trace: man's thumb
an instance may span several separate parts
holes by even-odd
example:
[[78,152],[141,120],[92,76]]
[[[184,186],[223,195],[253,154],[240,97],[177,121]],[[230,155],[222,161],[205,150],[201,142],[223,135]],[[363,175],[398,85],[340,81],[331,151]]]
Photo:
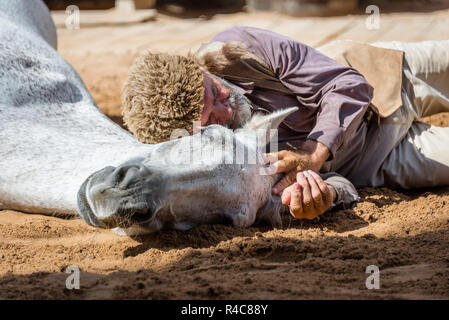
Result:
[[289,172],[273,187],[272,192],[277,195],[280,195],[283,190],[294,183],[296,180],[296,171],[294,170]]

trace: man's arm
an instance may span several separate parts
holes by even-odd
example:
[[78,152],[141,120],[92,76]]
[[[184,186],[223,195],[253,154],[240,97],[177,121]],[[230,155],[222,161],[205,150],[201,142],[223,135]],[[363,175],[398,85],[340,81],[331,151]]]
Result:
[[330,173],[320,174],[321,178],[329,185],[333,187],[336,192],[336,198],[332,205],[332,208],[336,207],[340,208],[345,209],[351,208],[360,198],[358,193],[355,187],[349,180],[335,172],[328,172]]
[[[314,127],[308,135],[308,139],[318,141],[327,146],[333,157],[337,150],[352,138],[373,96],[373,88],[357,70],[343,65],[326,56],[317,50],[309,46],[282,35],[266,30],[248,27],[235,27],[216,35],[211,41],[238,41],[247,46],[247,50],[261,59],[267,64],[282,84],[294,94],[298,101],[300,109],[307,110],[307,116],[313,115],[316,119]],[[296,127],[294,123],[287,121],[285,123],[293,130],[303,131],[302,127]],[[313,119],[303,119],[311,121]]]
[[281,83],[293,92],[302,107],[315,111],[316,118],[314,127],[308,135],[307,139],[317,141],[326,146],[330,152],[331,157],[335,156],[336,151],[350,141],[360,123],[373,95],[373,88],[357,70],[341,65],[313,48],[285,37],[273,37],[264,46],[277,46],[283,48],[276,53],[273,53],[271,59],[274,70]]
[[249,46],[247,50],[264,60],[282,84],[294,94],[299,103],[300,109],[309,111],[300,114],[311,118],[305,119],[297,124],[287,120],[283,122],[294,131],[300,132],[305,129],[300,126],[306,121],[315,121],[315,125],[308,135],[307,139],[317,141],[325,145],[333,157],[338,149],[350,141],[363,118],[365,112],[373,96],[373,88],[357,70],[343,65],[331,59],[312,47],[289,38],[266,30],[241,27],[236,29],[231,33],[238,33],[242,42]]
[[[350,141],[360,123],[373,95],[373,89],[359,72],[352,68],[341,65],[313,48],[289,38],[266,30],[244,27],[234,27],[215,36],[213,41],[238,41],[245,44],[250,52],[262,59],[273,71],[280,82],[294,94],[303,110],[307,110],[315,117],[315,125],[307,137],[308,141],[301,145],[299,152],[291,152],[277,155],[282,161],[277,164],[279,168],[278,173],[286,173],[285,178],[277,185],[277,189],[281,190],[293,182],[298,171],[309,169],[318,171],[327,159],[334,156],[337,150]],[[293,130],[303,131],[301,124],[292,123],[287,121],[286,124]]]

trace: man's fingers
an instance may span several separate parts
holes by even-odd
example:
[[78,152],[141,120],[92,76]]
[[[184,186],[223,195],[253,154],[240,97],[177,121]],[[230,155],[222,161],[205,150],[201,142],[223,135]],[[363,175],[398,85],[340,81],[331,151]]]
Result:
[[311,170],[306,170],[308,171],[299,172],[296,177],[297,182],[292,186],[288,187],[283,195],[283,203],[290,203],[290,212],[296,219],[306,219],[311,220],[323,213],[328,209],[329,205],[327,202],[327,197],[331,198],[330,193],[330,187],[322,180],[320,176]]
[[291,191],[286,191],[285,189],[282,193],[281,198],[282,204],[289,206],[291,201]]
[[299,172],[296,177],[297,183],[301,185],[302,189],[302,197],[303,209],[306,213],[314,209],[311,192],[310,186],[303,172]]
[[290,212],[292,216],[298,219],[302,218],[303,216],[303,211],[301,197],[301,188],[298,184],[294,184],[293,186],[293,190],[291,190],[290,195],[291,193],[290,208]]
[[295,184],[293,184],[283,190],[281,194],[281,199],[283,204],[288,206],[290,205],[291,197],[291,193],[294,189],[295,188]]
[[293,185],[283,190],[281,194],[281,202],[285,205],[290,205],[291,195],[292,187]]
[[320,209],[324,208],[324,202],[322,197],[322,193],[315,179],[311,174],[309,170],[304,172],[304,176],[305,175],[310,186],[312,199],[313,199],[314,206],[316,209]]
[[318,174],[312,171],[310,171],[311,176],[314,178],[318,185],[321,191],[323,197],[323,201],[326,206],[330,206],[332,202],[332,197],[331,192],[329,187],[322,179]]
[[276,173],[284,173],[294,170],[296,175],[296,170],[297,164],[296,159],[292,157],[286,157],[272,164],[272,166],[276,169]]
[[265,161],[270,163],[274,163],[278,161],[278,160],[282,160],[290,154],[285,150],[280,150],[282,151],[269,153],[264,153],[262,156]]
[[274,163],[281,159],[282,159],[282,155],[279,154],[279,152],[275,152],[273,153],[266,153],[262,154],[262,157],[265,163]]
[[309,173],[314,179],[318,185],[322,193],[327,193],[329,192],[329,188],[327,184],[323,181],[319,174],[311,170],[309,170]]
[[286,150],[282,150],[276,153],[264,153],[263,158],[265,164],[270,163],[270,167],[274,168],[274,173],[284,173],[296,169],[297,165],[297,157],[294,156],[296,155]]
[[284,160],[280,160],[272,164],[273,169],[274,167],[275,173],[281,173],[286,172],[288,167],[288,163]]
[[272,190],[274,194],[279,195],[283,190],[291,185],[295,182],[296,172],[294,171],[290,171],[278,182],[276,184],[273,188]]
[[262,154],[262,160],[265,165],[269,164],[269,166],[265,168],[265,171],[267,175],[273,175],[282,172],[284,165],[279,161],[282,161],[283,157],[283,153],[281,152],[276,152],[272,153],[266,153]]

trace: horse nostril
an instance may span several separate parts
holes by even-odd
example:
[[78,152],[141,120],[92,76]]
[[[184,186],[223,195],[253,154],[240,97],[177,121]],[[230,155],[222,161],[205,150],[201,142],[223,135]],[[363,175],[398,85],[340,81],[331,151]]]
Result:
[[132,163],[128,163],[115,168],[110,166],[102,169],[92,174],[87,178],[78,191],[78,205],[79,211],[84,220],[92,225],[103,228],[126,227],[136,224],[143,224],[149,222],[155,214],[155,201],[152,200],[151,188],[155,183],[154,182],[144,183],[152,177],[156,177],[153,173],[151,169],[142,164],[134,162]]
[[110,175],[107,179],[110,185],[122,188],[126,188],[140,180],[142,177],[142,173],[144,168],[143,165],[133,164],[131,165],[125,165],[117,167]]

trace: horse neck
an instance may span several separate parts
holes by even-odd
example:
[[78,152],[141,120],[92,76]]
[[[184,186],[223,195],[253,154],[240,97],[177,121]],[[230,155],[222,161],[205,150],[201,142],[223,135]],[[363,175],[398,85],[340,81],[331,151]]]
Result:
[[108,165],[117,165],[142,152],[150,152],[152,147],[140,143],[128,133],[115,124],[100,112],[78,75],[73,69],[49,44],[48,39],[37,36],[32,30],[14,22],[14,14],[0,12],[0,99],[0,208],[7,208],[33,212],[77,212],[77,189],[90,174]]
[[92,101],[84,100],[75,104],[71,103],[59,105],[57,109],[53,106],[23,106],[19,108],[7,108],[3,110],[0,137],[3,145],[0,151],[0,202],[7,208],[31,212],[77,212],[76,197],[78,189],[82,183],[90,174],[107,166],[116,166],[134,157],[151,153],[153,146],[141,144],[130,134],[111,121],[99,111]]

